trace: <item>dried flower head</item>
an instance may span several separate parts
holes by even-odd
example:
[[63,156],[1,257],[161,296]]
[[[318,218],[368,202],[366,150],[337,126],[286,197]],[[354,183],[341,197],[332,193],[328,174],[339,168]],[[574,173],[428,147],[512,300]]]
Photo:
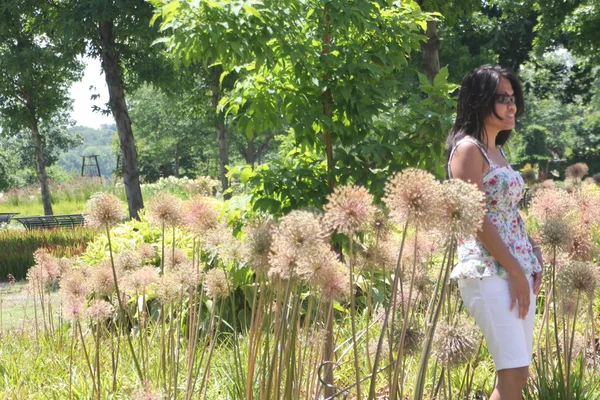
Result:
[[481,229],[486,211],[482,202],[483,198],[483,194],[475,185],[459,179],[451,179],[443,182],[442,186],[443,200],[440,206],[442,214],[441,224],[439,226],[443,232],[451,230],[457,234],[465,236],[474,234]]
[[[91,279],[90,282],[91,288],[97,296],[105,296],[110,295],[116,290],[112,267],[110,261],[104,260],[95,266],[91,267],[90,270]],[[118,276],[121,271],[117,271]]]
[[123,204],[117,197],[111,194],[98,192],[100,193],[93,194],[86,204],[84,210],[86,225],[97,228],[105,228],[113,225],[122,220],[125,216],[125,212]]
[[350,272],[347,267],[337,260],[337,255],[332,252],[336,259],[326,263],[320,269],[315,276],[319,287],[319,291],[322,297],[329,300],[334,299],[340,299],[345,297],[350,294]]
[[219,212],[215,206],[212,199],[200,196],[196,196],[184,204],[185,223],[196,233],[203,235],[205,232],[216,227],[218,223]]
[[225,265],[234,264],[238,262],[242,259],[242,247],[241,243],[233,234],[232,230],[228,227],[227,223],[224,221],[213,228],[205,232],[204,237],[204,242],[203,246],[205,251],[213,257],[217,257],[219,261]]
[[156,289],[156,294],[157,298],[161,304],[166,305],[172,304],[177,302],[183,298],[185,291],[179,280],[176,276],[171,273],[167,273],[158,279]]
[[135,292],[141,292],[145,290],[147,286],[157,281],[159,276],[155,266],[150,265],[146,265],[139,269],[131,272],[124,276],[123,282],[123,286],[125,290],[131,290]]
[[319,253],[325,244],[323,228],[320,219],[313,213],[306,211],[301,211],[295,210],[281,218],[277,226],[273,235],[272,251],[269,260],[271,267],[269,274],[278,276],[284,279],[288,279],[299,274],[304,275],[305,278],[310,277],[305,275],[309,270],[303,270],[298,267],[308,257]]
[[551,218],[553,219],[548,219],[540,225],[540,243],[545,246],[563,250],[567,249],[571,241],[572,225],[566,218]]
[[466,320],[459,320],[454,323],[441,322],[435,332],[433,343],[433,354],[440,360],[443,365],[452,367],[459,365],[471,359],[477,348],[478,340],[475,326],[470,322]]
[[544,189],[555,189],[556,187],[554,180],[550,179],[546,179],[541,183],[541,187]]
[[412,168],[408,168],[394,175],[388,182],[386,186],[386,197],[383,199],[390,211],[390,217],[399,224],[403,224],[407,221],[417,224],[426,229],[435,226],[439,220],[439,216],[441,196],[440,184],[433,175],[425,171]]
[[549,219],[562,218],[572,213],[576,209],[576,205],[573,200],[573,197],[563,190],[557,189],[545,189],[536,192],[532,199],[529,211],[531,215],[533,215],[538,222],[542,223]]
[[61,267],[57,259],[45,248],[38,248],[33,254],[35,265],[40,267],[43,272],[43,276],[45,280],[56,280],[60,278],[61,271]]
[[149,222],[158,226],[174,227],[180,225],[182,221],[182,201],[176,196],[167,192],[161,192],[150,200],[148,205],[147,216]]
[[242,242],[242,252],[244,260],[253,268],[258,272],[265,274],[268,270],[269,255],[271,250],[272,236],[275,225],[273,219],[269,216],[261,216],[248,223],[244,229],[244,234]]
[[87,277],[84,275],[83,271],[77,269],[73,269],[65,273],[60,281],[60,286],[61,296],[64,298],[71,297],[76,298],[83,299],[89,294],[90,288]]
[[200,274],[194,264],[190,261],[179,265],[173,270],[172,274],[179,282],[184,289],[195,288],[198,286]]
[[76,320],[84,315],[84,303],[83,299],[74,297],[68,297],[63,300],[63,312],[66,319],[71,320]]
[[577,180],[581,180],[584,176],[588,174],[589,170],[589,167],[584,163],[577,163],[567,167],[566,172],[566,176],[573,179]]
[[154,246],[148,243],[143,243],[138,247],[137,251],[139,256],[142,260],[142,262],[144,262],[152,260],[156,257],[156,252]]
[[328,203],[324,207],[325,214],[324,219],[325,224],[329,227],[347,235],[352,235],[359,230],[365,225],[370,222],[373,217],[375,210],[373,204],[373,197],[366,188],[359,186],[348,185],[344,186],[339,186],[334,189],[334,192],[327,196]]
[[578,212],[578,216],[583,224],[587,226],[594,227],[600,226],[600,190],[593,186],[587,186],[577,191],[572,194],[574,203],[576,204]]
[[595,173],[597,174],[594,174],[592,178],[593,178],[593,179],[596,184],[596,185],[600,185],[600,173]]
[[133,250],[124,250],[117,254],[115,258],[115,264],[121,269],[125,271],[132,270],[136,270],[142,266],[142,260],[138,252]]
[[[403,346],[403,354],[406,356],[412,355],[417,353],[421,345],[423,335],[421,331],[415,327],[409,326],[406,331]],[[401,339],[402,329],[400,328],[394,330],[395,347],[394,351],[398,351],[397,350]]]
[[593,240],[589,225],[583,224],[573,224],[570,237],[568,252],[570,257],[575,260],[582,261],[592,261],[598,254],[598,246]]
[[356,263],[362,270],[385,271],[391,271],[395,269],[397,264],[400,245],[391,237],[376,243],[374,242],[368,243],[357,252],[356,259]]
[[230,292],[230,288],[227,279],[227,277],[224,271],[220,269],[212,269],[205,273],[204,279],[203,286],[207,296],[213,299],[224,298],[228,296]]
[[113,315],[114,308],[108,301],[97,299],[92,301],[88,308],[84,311],[86,316],[92,319],[99,320],[104,319],[109,317]]
[[164,268],[172,268],[176,266],[190,261],[190,260],[186,252],[182,249],[169,247],[171,248],[165,248],[164,254],[165,252]]
[[561,269],[559,277],[561,286],[562,287],[569,292],[582,292],[586,294],[591,298],[593,295],[596,288],[599,275],[598,267],[595,263],[578,261],[573,261],[568,263]]

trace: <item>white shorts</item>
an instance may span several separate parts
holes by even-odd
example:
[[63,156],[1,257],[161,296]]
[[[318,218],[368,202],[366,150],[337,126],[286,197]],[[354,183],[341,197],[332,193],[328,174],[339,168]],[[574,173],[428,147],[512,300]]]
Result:
[[499,277],[487,277],[479,279],[458,279],[460,293],[467,310],[481,329],[489,350],[495,363],[496,370],[522,367],[531,365],[533,335],[536,300],[532,290],[533,278],[530,279],[530,294],[531,298],[529,310],[524,320],[518,318],[518,310],[516,305],[510,312],[511,302],[508,279]]

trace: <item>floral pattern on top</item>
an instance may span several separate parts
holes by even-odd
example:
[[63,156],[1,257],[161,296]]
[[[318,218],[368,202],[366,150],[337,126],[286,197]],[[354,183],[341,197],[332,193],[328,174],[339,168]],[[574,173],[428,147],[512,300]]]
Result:
[[[521,176],[509,166],[503,166],[492,163],[488,158],[489,167],[483,177],[483,184],[488,218],[495,226],[499,234],[511,253],[522,267],[526,275],[541,271],[541,267],[534,253],[526,232],[524,222],[518,210],[518,204],[525,192],[524,183]],[[451,274],[451,279],[469,279],[493,276],[508,278],[507,272],[494,258],[476,237],[459,237],[457,250],[458,262]]]

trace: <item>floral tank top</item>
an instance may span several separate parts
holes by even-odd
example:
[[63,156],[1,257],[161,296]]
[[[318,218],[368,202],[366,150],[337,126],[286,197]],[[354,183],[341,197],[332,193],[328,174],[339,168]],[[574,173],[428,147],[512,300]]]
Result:
[[[449,176],[452,177],[450,169],[450,162],[457,147],[467,141],[476,144],[489,164],[489,169],[483,174],[483,185],[488,218],[495,226],[500,236],[511,253],[519,263],[527,276],[534,272],[540,272],[541,268],[528,239],[524,224],[518,209],[518,204],[524,194],[524,183],[520,174],[512,169],[510,165],[504,166],[493,163],[488,157],[482,144],[474,139],[470,138],[464,138],[458,142],[451,152],[448,165]],[[494,276],[508,278],[507,272],[493,257],[483,245],[477,237],[458,237],[457,242],[457,250],[458,262],[452,272],[450,277],[454,279],[479,278]]]

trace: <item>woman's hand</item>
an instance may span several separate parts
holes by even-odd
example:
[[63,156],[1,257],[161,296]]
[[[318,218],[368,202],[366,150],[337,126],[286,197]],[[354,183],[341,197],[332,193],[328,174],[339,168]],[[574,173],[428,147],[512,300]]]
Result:
[[[534,272],[533,274],[534,278],[533,289],[534,294],[537,296],[540,290],[542,281],[542,271],[538,271],[540,272]],[[543,270],[543,266],[544,268],[542,253],[540,248],[536,246],[534,246],[534,250],[533,252]]]
[[530,288],[529,281],[522,270],[509,275],[509,280],[511,299],[510,311],[512,311],[518,303],[518,317],[524,320],[529,310],[530,302]]

